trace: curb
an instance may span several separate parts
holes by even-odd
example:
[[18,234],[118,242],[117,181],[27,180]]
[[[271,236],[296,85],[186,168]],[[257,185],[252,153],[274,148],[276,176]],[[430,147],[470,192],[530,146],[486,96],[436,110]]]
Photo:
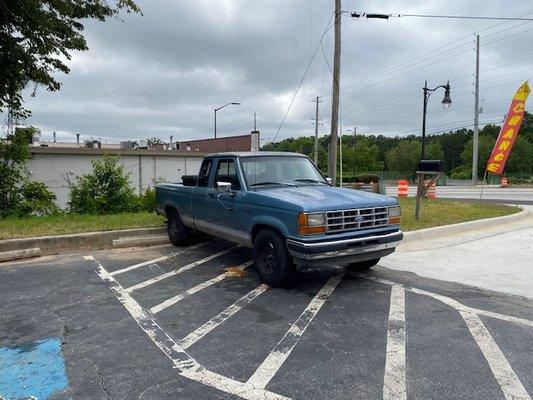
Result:
[[129,247],[147,245],[165,244],[170,243],[169,237],[165,233],[165,235],[136,236],[128,237],[122,237],[118,239],[112,240],[112,247]]
[[122,230],[90,232],[74,234],[36,237],[0,240],[0,253],[4,252],[34,248],[39,248],[43,255],[47,255],[56,254],[64,250],[83,248],[92,248],[111,247],[114,239],[125,238],[133,236],[140,237],[140,236],[159,235],[166,234],[166,228],[162,227],[160,228],[143,228]]
[[15,260],[32,258],[37,257],[41,257],[42,253],[40,248],[30,248],[26,249],[20,250],[15,250],[0,252],[0,262],[11,261]]
[[518,221],[527,218],[530,214],[528,210],[519,211],[521,212],[499,217],[488,218],[477,220],[460,223],[429,228],[412,231],[404,232],[402,243],[408,243],[421,240],[433,239],[447,235],[451,235],[470,231],[481,228],[496,226]]

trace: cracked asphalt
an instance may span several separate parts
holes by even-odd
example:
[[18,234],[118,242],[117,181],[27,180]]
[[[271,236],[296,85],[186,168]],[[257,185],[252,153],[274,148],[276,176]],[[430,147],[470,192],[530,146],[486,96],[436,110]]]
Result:
[[[504,399],[510,393],[517,393],[517,398],[532,398],[533,389],[533,301],[527,298],[418,276],[413,273],[377,267],[366,276],[349,272],[338,266],[316,270],[307,269],[299,272],[296,281],[286,289],[263,288],[250,299],[245,297],[262,285],[251,265],[241,273],[229,273],[221,278],[228,268],[241,266],[251,258],[250,250],[240,248],[194,265],[198,261],[229,248],[230,243],[214,240],[202,246],[172,257],[177,248],[166,246],[76,253],[2,265],[0,269],[0,347],[59,337],[68,380],[68,388],[52,395],[50,399],[202,399],[277,398],[314,399],[393,398],[386,393],[397,393],[410,399]],[[188,370],[176,366],[136,319],[147,316],[172,340],[182,346],[201,368]],[[96,272],[99,264],[143,311],[137,316],[104,278]],[[247,385],[259,371],[271,372],[275,372],[256,393]],[[391,304],[392,286],[404,293],[405,305]],[[479,317],[481,329],[471,330],[463,315]],[[339,273],[343,279],[325,295],[318,295]],[[122,273],[122,269],[165,256],[169,257]],[[157,277],[191,264],[195,266],[161,280]],[[203,377],[203,368],[221,379],[219,383]],[[504,357],[486,355],[483,349],[498,349]],[[403,359],[390,351],[394,344],[404,351]],[[145,286],[128,292],[127,288],[147,281]],[[279,354],[270,355],[284,337]],[[509,379],[507,384],[496,377],[500,372]],[[194,332],[197,339],[185,341]],[[166,304],[178,294],[183,297]],[[404,318],[399,325],[395,318]]]

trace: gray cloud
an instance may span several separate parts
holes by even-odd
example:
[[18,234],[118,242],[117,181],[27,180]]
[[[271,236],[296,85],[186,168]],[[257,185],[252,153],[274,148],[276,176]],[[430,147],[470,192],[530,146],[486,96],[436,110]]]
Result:
[[[230,107],[219,113],[219,131],[223,136],[251,131],[253,111],[258,113],[258,125],[265,139],[273,137],[315,46],[331,16],[333,2],[324,0],[292,1],[138,1],[145,16],[125,15],[124,23],[114,20],[104,23],[88,22],[86,30],[90,51],[73,56],[71,74],[59,77],[63,84],[61,92],[51,93],[39,89],[36,97],[27,99],[34,115],[29,122],[42,128],[46,136],[54,129],[63,138],[71,138],[70,133],[106,137],[110,140],[156,136],[166,138],[171,134],[180,139],[210,137],[212,133],[213,108],[229,101],[240,101],[243,105]],[[430,100],[428,131],[472,125],[474,54],[474,32],[481,31],[481,96],[483,103],[482,123],[502,119],[513,93],[521,82],[533,75],[533,58],[530,51],[533,37],[533,23],[461,20],[439,20],[400,18],[388,20],[354,20],[347,16],[343,20],[341,123],[345,129],[354,125],[363,133],[406,134],[420,132],[421,108],[421,88],[426,78],[433,87],[451,80],[453,105],[447,112],[440,105],[443,93],[435,93]],[[278,138],[312,134],[313,97],[321,95],[321,132],[329,132],[331,73],[320,49]],[[523,4],[510,7],[507,1],[437,1],[424,3],[408,1],[344,1],[343,9],[378,12],[462,14],[518,16],[532,11]],[[324,51],[331,64],[334,32],[331,28],[323,40]]]

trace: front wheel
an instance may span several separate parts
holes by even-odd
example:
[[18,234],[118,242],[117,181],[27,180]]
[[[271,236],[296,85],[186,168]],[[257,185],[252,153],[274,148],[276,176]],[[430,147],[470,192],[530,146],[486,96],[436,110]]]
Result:
[[190,234],[190,229],[185,226],[182,221],[177,211],[172,210],[167,213],[167,229],[169,238],[171,242],[174,246],[181,246],[185,244],[189,238]]
[[253,251],[254,265],[262,281],[271,286],[278,287],[287,284],[292,278],[295,272],[295,266],[282,237],[273,231],[265,229],[259,232],[254,242]]
[[376,265],[380,261],[380,258],[369,260],[358,262],[348,264],[348,270],[352,271],[359,272],[365,271]]

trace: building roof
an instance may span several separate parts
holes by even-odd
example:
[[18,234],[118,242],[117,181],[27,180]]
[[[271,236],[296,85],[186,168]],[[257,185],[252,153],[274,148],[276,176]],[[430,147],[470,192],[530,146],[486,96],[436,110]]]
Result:
[[111,155],[146,156],[158,156],[181,157],[203,157],[206,153],[193,151],[167,150],[145,149],[130,149],[108,148],[63,147],[36,147],[30,146],[28,151],[32,154],[57,154],[80,155],[100,155],[107,154]]
[[308,157],[304,154],[296,153],[292,152],[274,151],[238,151],[234,152],[228,152],[214,153],[208,154],[204,157],[239,157],[260,156],[283,156],[304,157]]

